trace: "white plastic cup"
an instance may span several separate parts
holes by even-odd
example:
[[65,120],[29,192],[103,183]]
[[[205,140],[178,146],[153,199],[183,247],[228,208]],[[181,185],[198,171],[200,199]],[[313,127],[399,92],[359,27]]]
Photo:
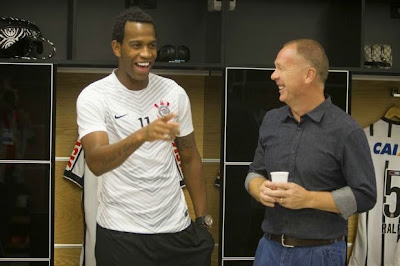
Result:
[[277,172],[272,172],[270,173],[272,182],[284,182],[284,183],[288,182],[288,178],[289,172],[283,171],[275,171]]

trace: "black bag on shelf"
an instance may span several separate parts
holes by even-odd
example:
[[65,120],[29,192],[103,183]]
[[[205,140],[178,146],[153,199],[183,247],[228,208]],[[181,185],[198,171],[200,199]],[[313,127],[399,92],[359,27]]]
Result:
[[366,44],[364,47],[364,67],[371,68],[383,68],[387,69],[392,67],[392,48],[390,44]]
[[162,46],[158,52],[157,61],[161,62],[180,63],[186,62],[190,60],[190,51],[188,47],[183,45],[174,46],[174,45],[167,44],[167,45]]
[[[47,59],[53,57],[56,51],[55,45],[50,41],[44,38],[43,37],[39,27],[32,22],[20,18],[10,17],[0,17],[0,58],[9,58],[28,59],[32,60],[39,59]],[[46,56],[40,56],[43,52],[43,44],[45,43],[51,47],[51,52]]]

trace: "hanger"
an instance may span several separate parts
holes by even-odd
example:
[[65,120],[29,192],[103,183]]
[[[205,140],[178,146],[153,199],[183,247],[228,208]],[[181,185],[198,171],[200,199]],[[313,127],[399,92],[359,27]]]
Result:
[[386,111],[386,112],[384,116],[386,118],[390,120],[396,121],[400,121],[400,108],[399,108],[395,106],[394,106],[390,108]]

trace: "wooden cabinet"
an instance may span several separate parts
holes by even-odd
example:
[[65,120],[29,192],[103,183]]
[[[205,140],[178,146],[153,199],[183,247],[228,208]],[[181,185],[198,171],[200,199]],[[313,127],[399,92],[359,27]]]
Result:
[[392,49],[393,65],[391,69],[380,71],[386,73],[399,73],[400,71],[400,18],[395,18],[391,16],[392,11],[390,10],[400,6],[400,2],[396,0],[365,0],[365,9],[363,21],[363,44],[390,44]]
[[284,43],[292,39],[301,38],[311,38],[320,42],[325,48],[330,60],[331,67],[360,67],[361,29],[362,5],[361,1],[333,1],[327,0],[321,1],[317,0],[303,1],[289,0],[281,1],[277,0],[267,1],[250,0],[248,1],[238,1],[234,11],[228,11],[225,28],[225,56],[226,64],[230,66],[237,66],[253,64],[272,67],[277,53]]
[[[55,43],[57,51],[54,61],[62,66],[87,66],[104,67],[115,66],[117,62],[111,48],[111,36],[114,17],[125,8],[125,0],[69,0],[59,1],[41,0],[33,2],[28,0],[15,0],[12,5],[2,6],[2,15],[23,18],[31,21],[38,25],[45,37]],[[221,62],[221,12],[207,12],[207,1],[189,0],[184,1],[178,0],[162,0],[157,2],[157,9],[145,9],[155,20],[158,34],[159,48],[167,44],[176,45],[186,45],[190,50],[191,60],[184,64],[183,68],[198,68],[219,67]],[[160,63],[161,68],[182,68],[182,65]]]
[[[386,43],[391,45],[393,50],[393,65],[392,69],[378,70],[378,73],[400,73],[400,52],[396,51],[400,45],[400,18],[391,18],[391,8],[395,4],[395,0],[309,0],[305,1],[287,0],[281,1],[237,0],[234,10],[229,9],[229,0],[221,0],[222,6],[221,11],[208,11],[207,1],[189,0],[157,0],[154,8],[145,10],[155,19],[158,34],[159,48],[167,44],[187,46],[190,50],[191,59],[185,63],[157,63],[156,68],[187,69],[215,69],[232,66],[272,67],[276,54],[284,42],[296,38],[313,38],[322,43],[327,52],[331,67],[370,73],[376,70],[363,68],[363,48],[365,43]],[[2,6],[2,15],[19,17],[35,22],[40,28],[44,36],[56,44],[57,52],[54,61],[62,66],[74,66],[109,67],[117,64],[110,47],[113,18],[132,1],[117,0],[113,1],[103,0],[67,0],[54,2],[50,0],[31,1],[27,0],[14,0],[12,5]],[[135,1],[144,3],[147,1]]]

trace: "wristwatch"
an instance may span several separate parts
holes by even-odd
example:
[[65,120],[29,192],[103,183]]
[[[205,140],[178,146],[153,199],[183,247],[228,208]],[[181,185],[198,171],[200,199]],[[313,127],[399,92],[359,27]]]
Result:
[[209,229],[210,228],[211,228],[213,223],[213,219],[211,215],[207,214],[200,217],[197,217],[195,220],[196,223]]

